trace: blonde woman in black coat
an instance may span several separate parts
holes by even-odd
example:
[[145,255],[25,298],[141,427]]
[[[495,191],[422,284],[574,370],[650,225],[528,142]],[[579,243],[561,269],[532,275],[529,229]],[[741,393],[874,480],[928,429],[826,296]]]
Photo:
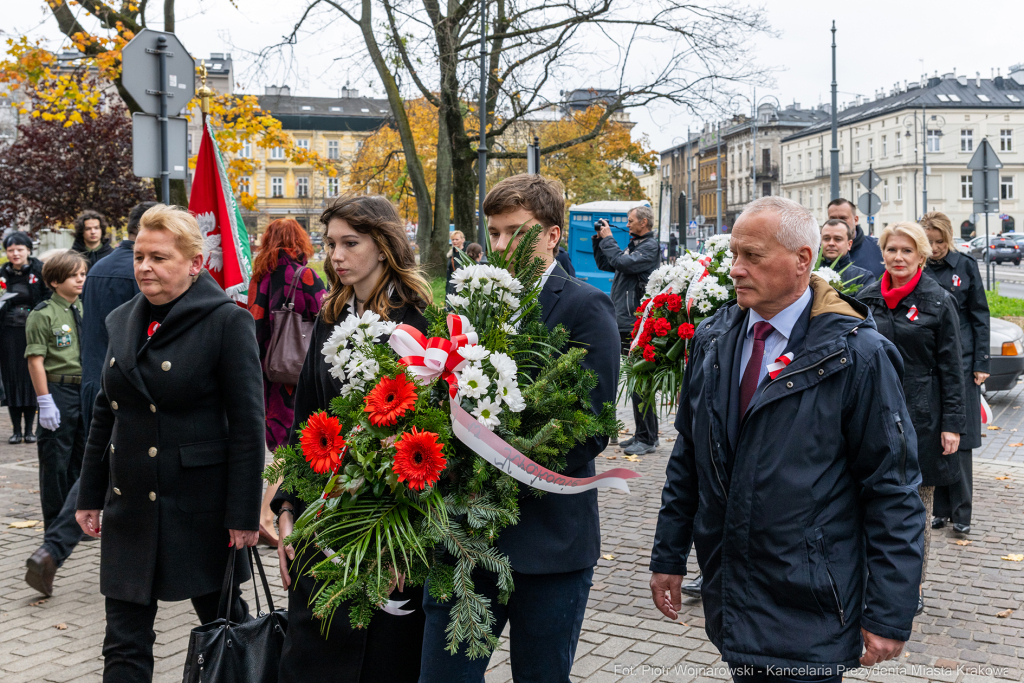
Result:
[[[220,590],[228,563],[236,556],[235,549],[257,544],[264,458],[264,418],[261,371],[252,315],[231,301],[203,268],[202,237],[194,217],[180,209],[157,204],[143,215],[134,249],[134,271],[141,293],[105,319],[110,338],[81,475],[77,519],[85,534],[102,538],[100,580],[106,603],[106,633],[103,648],[105,681],[151,681],[157,601],[191,600],[201,623],[216,620]],[[233,620],[245,619],[246,607],[240,599],[232,607]],[[234,574],[239,582],[248,578],[248,563],[241,562]]]

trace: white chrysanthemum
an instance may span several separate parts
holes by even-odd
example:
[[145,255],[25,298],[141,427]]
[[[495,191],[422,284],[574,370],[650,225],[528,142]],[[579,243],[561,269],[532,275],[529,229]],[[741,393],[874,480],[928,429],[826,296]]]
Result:
[[813,272],[831,285],[841,284],[842,280],[840,275],[836,271],[829,267],[826,266],[822,266]]
[[393,334],[398,325],[398,322],[387,321],[383,321],[379,324],[382,334],[387,335]]
[[518,309],[521,303],[519,298],[507,291],[503,291],[501,294],[501,299],[513,309]]
[[705,253],[712,255],[718,254],[723,251],[727,251],[731,240],[731,236],[727,234],[717,235],[708,238],[705,244]]
[[458,348],[458,353],[464,358],[469,361],[481,361],[488,357],[489,352],[483,345],[466,345]]
[[470,302],[468,298],[457,294],[448,294],[447,299],[448,304],[453,307],[464,307],[469,306]]
[[476,407],[472,412],[482,424],[489,428],[493,428],[501,424],[498,415],[503,411],[499,401],[493,401],[488,397],[484,397],[479,400]]
[[493,352],[489,358],[489,362],[498,374],[500,378],[514,380],[517,375],[517,366],[514,360],[506,354],[499,352]]
[[507,334],[518,334],[516,327],[511,324],[507,323],[502,323],[501,327],[503,331]]
[[490,381],[479,366],[474,364],[470,366],[462,371],[459,380],[459,386],[464,395],[473,398],[478,398],[482,396],[490,385]]
[[516,381],[510,379],[500,378],[496,382],[497,388],[496,395],[501,401],[507,405],[512,412],[520,412],[525,409],[526,405]]

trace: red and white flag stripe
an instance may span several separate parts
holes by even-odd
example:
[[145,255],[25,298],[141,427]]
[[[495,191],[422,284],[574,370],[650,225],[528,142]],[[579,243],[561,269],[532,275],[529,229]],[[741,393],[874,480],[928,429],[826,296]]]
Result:
[[905,316],[911,321],[917,321],[919,312],[916,305],[912,305],[908,312]]
[[794,358],[794,354],[791,352],[778,357],[775,362],[768,365],[767,368],[770,379],[775,380],[782,370],[790,364]]

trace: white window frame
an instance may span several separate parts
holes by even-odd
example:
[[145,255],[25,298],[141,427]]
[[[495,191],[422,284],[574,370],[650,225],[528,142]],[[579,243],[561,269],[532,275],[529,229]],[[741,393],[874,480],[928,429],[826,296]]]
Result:
[[883,186],[883,190],[882,203],[889,203],[889,183],[888,179],[884,179],[882,184]]
[[336,177],[327,177],[327,185],[328,195],[332,197],[337,196],[340,192],[340,179]]
[[1002,200],[1006,200],[1008,201],[1016,199],[1015,192],[1015,176],[1010,175],[1008,176],[1000,176],[1000,196]]
[[302,138],[300,139],[296,139],[296,145],[298,148],[308,152],[310,147],[310,140],[306,138]]
[[305,198],[309,197],[310,186],[309,177],[301,176],[296,179],[296,197],[301,198]]
[[1009,152],[1013,151],[1013,129],[1000,129],[1000,151]]
[[941,131],[932,129],[926,131],[927,149],[928,153],[937,153],[941,152]]
[[270,151],[270,158],[273,160],[284,160],[284,151],[282,147],[273,147]]
[[881,135],[881,153],[883,158],[886,158],[888,155],[888,135]]
[[974,150],[973,129],[961,129],[960,134],[960,138],[961,152],[973,152]]
[[251,194],[250,188],[251,184],[251,180],[249,176],[241,176],[238,181],[238,189],[239,193]]
[[283,198],[284,194],[284,176],[271,176],[271,198]]
[[239,154],[240,158],[252,158],[252,148],[251,141],[247,140],[242,142],[242,145]]
[[874,138],[868,138],[868,159],[873,161],[874,157]]
[[902,138],[898,132],[895,136],[895,156],[902,156]]
[[329,140],[327,152],[328,159],[334,160],[339,159],[340,155],[340,142],[337,140]]
[[960,175],[960,199],[962,200],[973,199],[973,180],[971,175]]
[[797,155],[797,159],[798,167],[797,172],[801,174],[803,173],[803,157],[802,153]]
[[903,180],[902,176],[897,176],[895,185],[896,187],[896,201],[903,201]]
[[860,162],[860,141],[855,141],[855,145],[854,149],[855,153],[855,162]]

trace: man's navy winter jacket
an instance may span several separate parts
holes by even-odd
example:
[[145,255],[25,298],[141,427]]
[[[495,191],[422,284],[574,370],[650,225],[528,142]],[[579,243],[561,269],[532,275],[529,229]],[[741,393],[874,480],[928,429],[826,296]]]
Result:
[[669,462],[650,567],[653,572],[683,575],[692,540],[704,578],[703,595],[707,634],[730,665],[857,667],[862,650],[861,628],[882,637],[909,640],[921,574],[925,512],[917,490],[920,480],[915,437],[901,388],[902,360],[896,348],[879,334],[866,307],[811,276],[813,298],[793,330],[787,350],[794,360],[773,380],[767,375],[756,391],[744,420],[738,419],[739,360],[749,315],[733,301],[700,326],[686,371],[676,423],[679,437]]
[[876,239],[865,234],[858,224],[855,230],[855,235],[849,255],[854,264],[871,272],[876,279],[881,277],[884,271],[884,265],[880,248]]

